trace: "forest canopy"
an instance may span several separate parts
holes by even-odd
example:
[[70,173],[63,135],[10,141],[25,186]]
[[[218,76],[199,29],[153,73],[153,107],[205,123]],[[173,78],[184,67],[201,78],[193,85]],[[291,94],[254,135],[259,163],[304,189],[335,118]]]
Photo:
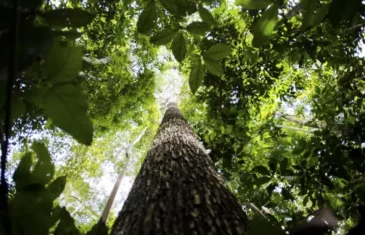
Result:
[[[209,154],[215,166],[249,217],[252,235],[269,233],[277,235],[294,230],[326,208],[333,214],[335,225],[329,224],[317,234],[325,234],[332,229],[338,234],[365,229],[365,99],[364,48],[365,6],[362,0],[125,0],[58,0],[3,0],[0,4],[0,119],[1,159],[1,234],[50,234],[107,234],[114,221],[143,162],[169,101],[175,101]],[[121,171],[125,172],[121,188],[105,226],[98,222],[115,180]]]

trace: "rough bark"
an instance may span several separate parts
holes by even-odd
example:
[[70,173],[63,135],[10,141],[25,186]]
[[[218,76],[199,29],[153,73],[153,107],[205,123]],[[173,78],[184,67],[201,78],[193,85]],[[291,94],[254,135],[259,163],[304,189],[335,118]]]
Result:
[[145,160],[123,207],[113,226],[112,235],[147,235],[164,234],[168,235],[179,234],[197,235],[201,234],[242,235],[248,235],[247,217],[234,196],[225,185],[221,176],[217,173],[211,160],[175,104],[170,104],[165,114],[156,136],[148,152]]

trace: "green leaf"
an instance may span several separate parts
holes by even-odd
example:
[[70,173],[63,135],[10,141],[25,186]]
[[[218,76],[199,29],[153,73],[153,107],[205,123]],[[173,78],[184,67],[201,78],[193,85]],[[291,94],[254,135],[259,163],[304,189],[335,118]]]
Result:
[[66,177],[64,176],[60,176],[62,177],[59,177],[50,184],[47,188],[47,190],[51,198],[51,200],[54,200],[58,198],[63,191],[65,187],[66,183]]
[[236,0],[235,3],[236,5],[240,5],[243,9],[250,10],[254,10],[263,9],[265,8],[273,2],[273,0]]
[[193,55],[191,61],[191,71],[189,77],[189,82],[190,90],[192,91],[193,95],[201,85],[204,77],[204,72],[202,62],[200,56],[196,55]]
[[86,11],[81,8],[68,8],[66,9],[57,9],[49,11],[44,12],[41,16],[42,17],[50,24],[52,25],[56,25],[62,27],[83,27],[88,25],[94,19],[95,15],[90,13]]
[[257,172],[263,175],[265,175],[270,176],[270,172],[266,167],[262,166],[257,166],[252,169],[253,172]]
[[54,124],[70,134],[78,141],[83,144],[90,145],[92,141],[93,135],[93,129],[92,124],[90,120],[87,115],[87,105],[82,95],[80,90],[77,86],[69,84],[65,84],[67,85],[58,86],[51,88],[43,97],[43,103],[45,111],[45,115],[51,118]]
[[151,30],[155,24],[155,23],[157,19],[157,12],[156,5],[154,1],[151,1],[144,9],[140,15],[139,16],[137,24],[137,29],[139,33],[145,34]]
[[172,51],[175,58],[178,62],[181,62],[185,59],[187,51],[186,44],[184,36],[182,32],[179,32],[175,37],[172,43]]
[[203,53],[203,57],[208,59],[215,60],[219,60],[224,58],[230,55],[232,51],[230,47],[230,46],[220,43],[212,46],[206,51]]
[[250,234],[253,235],[264,235],[268,234],[273,235],[285,235],[285,232],[279,228],[278,228],[274,226],[260,214],[256,213],[253,218],[253,219],[249,221]]
[[70,46],[66,47],[62,47],[56,42],[51,48],[48,53],[47,57],[46,57],[44,65],[47,77],[49,79],[56,83],[59,82],[74,82],[78,74],[82,67],[82,56],[83,54],[80,48]]
[[201,18],[203,21],[204,22],[208,24],[213,26],[218,24],[217,23],[216,19],[213,16],[208,10],[201,6],[200,8],[199,6],[199,14]]
[[214,75],[219,76],[223,74],[223,69],[219,63],[219,62],[216,61],[211,59],[205,58],[204,59],[204,64],[208,71],[209,72]]
[[204,36],[210,29],[210,25],[204,22],[193,22],[186,27],[187,31],[193,34],[198,35]]
[[269,39],[270,38],[275,27],[278,19],[278,12],[279,8],[278,4],[274,4],[270,6],[270,8],[266,10],[253,27],[253,31],[254,37],[252,43],[253,47],[259,47],[265,44]]
[[175,36],[178,31],[178,29],[173,29],[169,27],[167,28],[166,28],[162,31],[151,37],[150,40],[151,43],[157,45],[165,45],[169,43]]

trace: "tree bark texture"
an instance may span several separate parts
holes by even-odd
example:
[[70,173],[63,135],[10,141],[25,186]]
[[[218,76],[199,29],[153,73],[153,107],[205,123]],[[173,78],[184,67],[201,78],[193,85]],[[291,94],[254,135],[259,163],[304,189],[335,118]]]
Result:
[[185,234],[190,235],[211,235],[215,234],[226,235],[248,235],[247,217],[234,196],[226,186],[222,178],[215,169],[213,163],[196,137],[193,131],[181,113],[176,104],[172,103],[168,107],[154,140],[126,201],[113,226],[112,235],[154,235],[158,234],[173,235]]

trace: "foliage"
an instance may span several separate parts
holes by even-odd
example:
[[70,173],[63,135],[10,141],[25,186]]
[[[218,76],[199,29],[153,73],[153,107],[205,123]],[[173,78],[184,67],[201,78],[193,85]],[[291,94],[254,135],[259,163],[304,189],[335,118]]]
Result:
[[[128,142],[127,138],[116,138],[120,132],[131,138],[146,127],[150,132],[138,147],[140,154],[146,151],[155,128],[152,120],[159,120],[154,93],[157,86],[156,74],[168,69],[173,59],[179,63],[174,65],[186,79],[181,98],[182,109],[206,147],[211,150],[210,156],[224,176],[241,203],[252,203],[266,213],[268,221],[255,218],[252,223],[258,234],[265,223],[290,230],[321,208],[330,207],[342,221],[341,230],[347,230],[355,224],[357,206],[365,204],[364,169],[364,84],[363,59],[359,54],[363,42],[365,7],[361,0],[348,1],[334,0],[303,0],[299,1],[281,0],[236,0],[234,5],[229,1],[220,0],[178,1],[156,0],[92,1],[62,1],[57,7],[44,0],[20,1],[17,61],[10,61],[7,55],[14,53],[8,45],[12,38],[11,12],[12,4],[10,0],[0,4],[0,50],[5,53],[0,58],[0,121],[4,125],[7,105],[6,93],[11,92],[13,134],[18,141],[47,129],[54,136],[65,138],[59,128],[81,143],[92,147],[83,147],[73,143],[66,157],[60,157],[63,165],[58,168],[58,176],[67,175],[70,182],[63,193],[75,192],[85,201],[89,200],[89,183],[84,181],[83,176],[89,179],[102,176],[102,162],[110,161],[116,173],[123,164],[119,156],[117,140]],[[33,148],[39,158],[32,171],[30,154],[25,155],[14,175],[15,195],[11,202],[12,208],[35,205],[24,205],[24,192],[35,198],[46,198],[43,213],[24,215],[33,219],[35,224],[42,215],[46,222],[38,228],[40,233],[48,232],[53,224],[50,215],[59,214],[62,218],[54,232],[62,234],[67,227],[73,233],[78,233],[67,210],[53,208],[53,200],[59,196],[48,196],[52,183],[54,167],[44,147],[36,143]],[[17,63],[16,80],[10,92],[7,87],[8,67]],[[160,46],[171,50],[172,57],[159,59]],[[19,228],[29,226],[19,219]]]

